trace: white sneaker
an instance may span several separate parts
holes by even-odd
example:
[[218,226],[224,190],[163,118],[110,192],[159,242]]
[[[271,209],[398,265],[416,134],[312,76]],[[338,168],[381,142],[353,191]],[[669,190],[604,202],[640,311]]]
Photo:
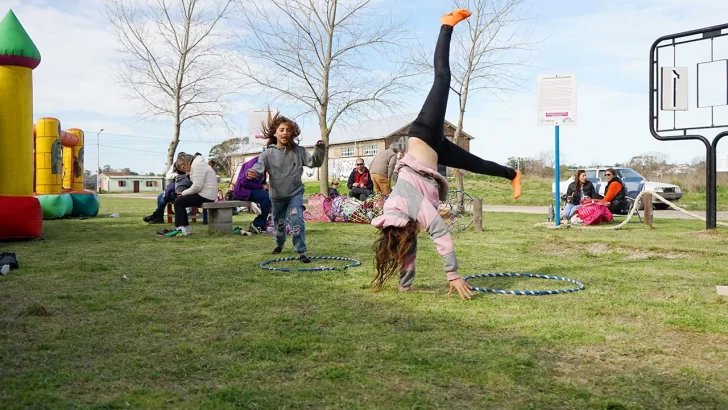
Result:
[[5,275],[9,272],[10,268],[10,265],[2,265],[4,266],[0,267],[0,274]]
[[257,215],[261,215],[262,213],[261,209],[260,208],[257,203],[253,202],[252,202],[250,207],[254,214],[255,213]]
[[181,231],[182,235],[186,235],[184,236],[191,234],[192,231],[190,226],[184,226],[179,228]]

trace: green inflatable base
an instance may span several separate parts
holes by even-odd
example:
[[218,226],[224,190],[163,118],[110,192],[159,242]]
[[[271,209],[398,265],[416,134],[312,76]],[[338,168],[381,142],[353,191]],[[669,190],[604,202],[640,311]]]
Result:
[[68,194],[51,194],[49,195],[37,195],[36,197],[40,202],[44,219],[51,219],[62,218],[71,215],[74,207],[72,197]]
[[74,192],[70,194],[73,202],[72,216],[77,217],[94,217],[98,215],[100,204],[98,194],[90,191],[85,191],[83,192]]

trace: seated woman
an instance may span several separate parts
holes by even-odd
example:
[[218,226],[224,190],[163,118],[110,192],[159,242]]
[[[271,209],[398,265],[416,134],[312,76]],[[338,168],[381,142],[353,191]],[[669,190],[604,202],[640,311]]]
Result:
[[605,172],[605,176],[607,183],[605,190],[605,194],[603,199],[604,203],[613,214],[625,214],[629,212],[630,208],[630,202],[628,201],[627,190],[626,186],[623,182],[617,175],[615,169],[609,167]]
[[581,169],[575,173],[574,180],[567,188],[566,199],[566,204],[561,214],[561,219],[570,219],[581,205],[580,204],[583,199],[595,198],[595,191],[594,186],[591,182],[587,180],[585,170]]
[[209,202],[216,202],[218,187],[217,176],[212,168],[208,166],[202,155],[194,157],[191,163],[187,160],[180,163],[182,171],[189,173],[190,180],[192,181],[192,185],[188,188],[177,194],[174,204],[175,216],[175,230],[165,235],[167,236],[174,236],[178,234],[187,235],[191,233],[186,208],[191,207],[202,207],[203,204]]

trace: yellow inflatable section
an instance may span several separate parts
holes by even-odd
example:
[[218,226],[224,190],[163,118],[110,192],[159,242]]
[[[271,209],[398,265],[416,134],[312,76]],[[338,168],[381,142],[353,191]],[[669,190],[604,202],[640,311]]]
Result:
[[40,53],[13,12],[9,11],[0,21],[0,211],[0,239],[35,238],[41,236],[42,222],[42,214],[40,202],[33,197],[34,181],[34,158],[32,70],[40,64]]
[[67,132],[76,136],[78,140],[72,150],[73,159],[71,168],[67,172],[72,175],[72,190],[79,191],[84,189],[84,133],[81,129],[75,128],[67,129]]
[[30,68],[15,66],[0,66],[0,95],[2,99],[0,106],[0,138],[0,179],[0,196],[33,196],[33,145],[32,72]]
[[60,135],[61,131],[60,126],[60,121],[54,118],[42,118],[36,123],[35,130],[35,141],[36,181],[35,185],[37,194],[61,194],[61,189],[62,163],[61,159],[62,155]]

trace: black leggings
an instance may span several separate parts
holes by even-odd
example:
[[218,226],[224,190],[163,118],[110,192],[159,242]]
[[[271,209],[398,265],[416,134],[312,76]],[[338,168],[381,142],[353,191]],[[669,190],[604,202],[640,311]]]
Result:
[[431,89],[416,120],[410,126],[408,135],[423,140],[438,154],[438,163],[450,167],[457,168],[481,174],[501,177],[513,180],[516,176],[516,170],[490,161],[484,160],[469,152],[447,139],[444,134],[444,124],[450,85],[451,73],[449,64],[450,44],[453,30],[452,26],[442,25],[435,50],[434,61],[435,78]]

